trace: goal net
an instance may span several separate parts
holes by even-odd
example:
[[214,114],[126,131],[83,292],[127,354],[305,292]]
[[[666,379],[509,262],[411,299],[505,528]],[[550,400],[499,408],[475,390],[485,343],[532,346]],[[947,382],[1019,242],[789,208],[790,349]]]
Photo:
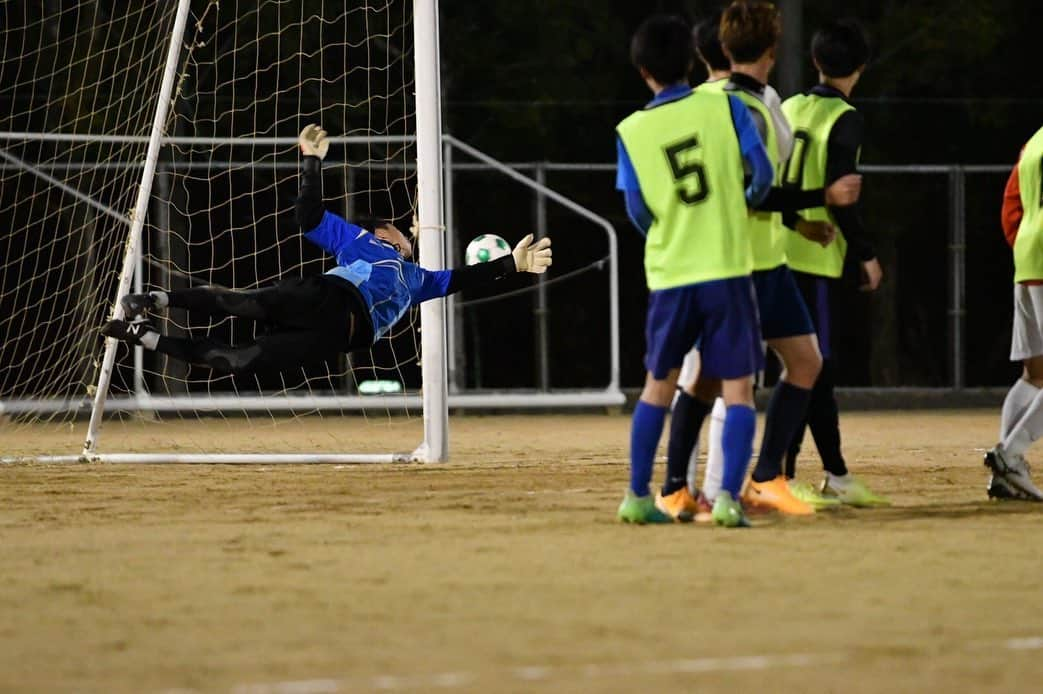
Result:
[[[420,458],[444,457],[444,374],[426,389],[420,361],[422,338],[431,362],[443,362],[443,302],[409,312],[372,350],[272,373],[228,377],[139,348],[103,341],[98,332],[123,285],[133,291],[210,286],[255,290],[288,278],[322,274],[334,260],[302,237],[294,222],[293,205],[299,182],[297,134],[306,123],[321,123],[333,140],[323,173],[326,208],[349,218],[368,212],[422,230],[419,261],[429,268],[442,266],[437,93],[437,29],[432,0],[416,3],[432,84],[419,85],[415,76],[414,3],[409,0],[357,3],[299,0],[264,0],[257,2],[106,3],[82,0],[73,4],[21,4],[4,14],[0,84],[0,221],[0,402],[10,418],[81,420],[94,409],[86,452],[149,451],[134,460],[256,460],[244,454],[261,453],[291,461],[404,459],[386,450],[410,451],[421,439]],[[171,309],[153,314],[163,334],[242,344],[273,328],[252,321]],[[390,410],[407,412],[407,425],[358,439],[359,427],[388,426]],[[417,113],[424,108],[433,124],[419,130],[434,142],[417,142]],[[134,438],[144,414],[154,428],[145,442]],[[441,438],[431,450],[431,426],[442,426]],[[328,420],[350,415],[360,426]]]

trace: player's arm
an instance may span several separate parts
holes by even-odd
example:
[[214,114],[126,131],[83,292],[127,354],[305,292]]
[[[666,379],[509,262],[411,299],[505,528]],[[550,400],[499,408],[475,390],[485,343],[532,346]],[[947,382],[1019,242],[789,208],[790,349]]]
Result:
[[617,173],[616,188],[623,193],[625,206],[628,217],[632,223],[643,235],[647,235],[654,218],[643,198],[634,168],[622,140],[617,135]]
[[540,274],[545,273],[552,263],[551,239],[546,237],[534,242],[533,235],[529,234],[516,245],[511,254],[491,261],[455,269],[430,271],[409,263],[416,276],[415,282],[411,283],[412,303],[416,304],[430,299],[442,297],[461,291],[475,289],[494,289],[501,280],[521,272]]
[[1001,213],[1001,222],[1005,237],[1009,245],[1013,247],[1015,242],[1022,217],[1024,212],[1021,200],[1019,174],[1020,155],[1019,162],[1015,164],[1009,177],[1005,188]]
[[739,141],[741,154],[749,170],[749,179],[745,193],[748,206],[755,209],[764,199],[770,190],[774,177],[774,170],[767,152],[762,138],[747,108],[738,97],[728,94],[728,98],[734,127]]
[[756,209],[763,211],[780,212],[785,214],[824,206],[845,206],[853,204],[857,201],[860,194],[862,178],[860,174],[852,173],[840,177],[828,187],[808,190],[788,187],[772,187],[764,200]]
[[[832,129],[827,146],[826,179],[827,185],[845,175],[857,172],[858,160],[863,141],[864,119],[858,111],[849,111],[838,118]],[[862,220],[858,201],[850,205],[828,207],[848,243],[848,250],[861,265],[865,281],[861,289],[868,291],[876,290],[882,278],[882,270]]]
[[338,215],[328,212],[323,204],[322,183],[322,162],[328,151],[329,145],[326,132],[318,125],[312,124],[305,127],[300,134],[299,143],[302,155],[300,191],[295,201],[295,219],[305,238],[332,254],[347,245],[366,233],[362,227],[352,224]]
[[318,125],[310,124],[301,131],[299,138],[299,144],[302,154],[300,191],[295,202],[295,219],[302,232],[306,233],[318,227],[325,213],[322,197],[322,162],[328,151],[329,144],[326,138],[326,132]]

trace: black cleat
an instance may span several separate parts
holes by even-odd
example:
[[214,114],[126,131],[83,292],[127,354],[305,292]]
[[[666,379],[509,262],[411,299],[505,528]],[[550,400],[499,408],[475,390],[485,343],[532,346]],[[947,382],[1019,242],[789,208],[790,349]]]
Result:
[[155,300],[150,293],[145,293],[141,294],[130,294],[123,296],[120,302],[124,310],[125,316],[128,320],[132,320],[136,318],[143,317],[149,312],[155,308]]
[[[1035,501],[1043,501],[1043,492],[1034,483],[1031,478],[1029,466],[1022,456],[1014,456],[1008,453],[1000,443],[985,453],[984,464],[992,473],[993,479],[988,490],[990,498],[1014,498]],[[1009,496],[1003,496],[1004,492],[1010,492]]]
[[113,338],[133,345],[140,346],[143,344],[141,338],[150,332],[158,333],[158,330],[152,325],[146,321],[127,322],[126,320],[108,320],[101,328],[100,331],[104,336]]
[[999,500],[1028,499],[1025,495],[1012,487],[1001,477],[994,475],[990,477],[987,489],[988,498]]

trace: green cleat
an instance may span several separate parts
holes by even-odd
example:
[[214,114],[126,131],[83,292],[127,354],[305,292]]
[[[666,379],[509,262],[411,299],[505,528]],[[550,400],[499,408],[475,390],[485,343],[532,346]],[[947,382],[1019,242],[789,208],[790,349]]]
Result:
[[815,489],[814,485],[808,482],[802,482],[792,479],[788,481],[790,491],[794,497],[810,505],[816,510],[820,510],[836,508],[843,504],[838,498],[832,497],[826,497],[821,494]]
[[647,524],[673,523],[675,519],[656,508],[653,495],[638,496],[628,489],[623,500],[620,505],[617,513],[619,520],[626,523]]
[[718,493],[713,506],[712,517],[715,524],[725,527],[750,527],[750,524],[745,515],[742,507],[740,503],[732,498],[731,494],[728,491],[722,490]]
[[873,492],[862,482],[849,473],[840,478],[833,475],[828,475],[822,485],[822,495],[827,498],[835,498],[841,503],[856,507],[864,508],[890,506],[890,500]]

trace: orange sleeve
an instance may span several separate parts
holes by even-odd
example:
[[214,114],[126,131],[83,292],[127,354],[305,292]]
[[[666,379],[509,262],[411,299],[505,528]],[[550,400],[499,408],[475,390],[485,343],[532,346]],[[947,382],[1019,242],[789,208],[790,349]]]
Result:
[[1018,165],[1016,164],[1013,169],[1006,185],[1001,213],[1001,221],[1005,237],[1009,245],[1013,248],[1021,220],[1023,215],[1018,174]]

